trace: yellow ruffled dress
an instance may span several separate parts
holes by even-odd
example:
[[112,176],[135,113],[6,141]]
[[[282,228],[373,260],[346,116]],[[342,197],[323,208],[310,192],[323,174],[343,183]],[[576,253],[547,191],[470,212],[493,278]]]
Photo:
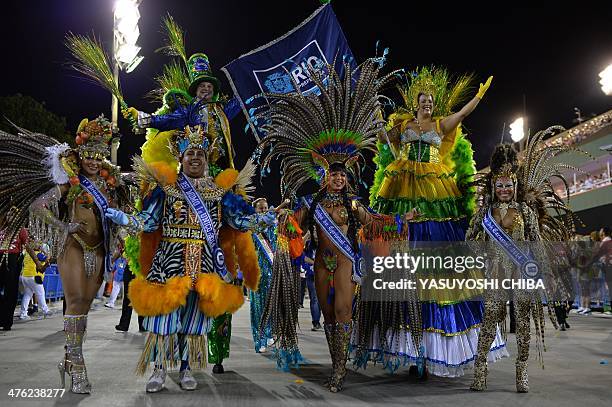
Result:
[[417,206],[422,215],[418,218],[419,222],[431,220],[438,221],[457,220],[462,216],[459,207],[461,193],[456,184],[453,169],[444,163],[440,151],[442,144],[440,125],[437,120],[437,129],[419,134],[406,126],[401,133],[399,150],[397,159],[388,165],[385,170],[383,179],[375,202],[374,209],[382,213],[406,213]]

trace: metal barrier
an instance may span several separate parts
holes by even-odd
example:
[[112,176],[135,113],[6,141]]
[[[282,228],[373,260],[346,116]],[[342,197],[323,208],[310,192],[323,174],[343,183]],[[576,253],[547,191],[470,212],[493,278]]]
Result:
[[62,299],[64,295],[62,283],[56,264],[51,264],[45,271],[45,277],[43,281],[43,285],[45,290],[45,296],[47,300],[56,301]]

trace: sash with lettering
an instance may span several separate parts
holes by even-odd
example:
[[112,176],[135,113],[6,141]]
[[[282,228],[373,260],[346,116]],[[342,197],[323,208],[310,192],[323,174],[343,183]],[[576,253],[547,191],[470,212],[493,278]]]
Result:
[[269,264],[273,264],[273,253],[272,248],[270,244],[264,236],[260,233],[253,233],[253,236],[257,245],[260,250],[260,252],[264,253]]
[[225,262],[224,253],[218,244],[217,235],[214,225],[209,213],[200,196],[186,176],[182,173],[180,173],[177,180],[177,184],[183,193],[192,210],[196,215],[210,247],[211,248],[213,263],[215,270],[223,280],[229,283],[234,279],[228,271]]
[[[331,217],[319,203],[315,209],[314,218],[321,229],[338,249],[348,258],[352,261],[353,267],[352,279],[356,284],[361,284],[363,270],[363,263],[360,253],[355,253],[353,249],[350,241]],[[312,196],[308,196],[302,198],[305,205],[310,208],[313,200]]]
[[112,269],[111,264],[110,241],[111,236],[110,233],[111,232],[109,219],[104,216],[106,209],[110,207],[106,198],[89,179],[79,173],[79,178],[81,186],[90,194],[92,195],[95,203],[101,215],[101,219],[104,237],[105,261],[105,276],[108,276]]
[[483,228],[490,237],[493,240],[500,246],[512,261],[518,266],[523,277],[527,279],[538,279],[540,273],[539,266],[529,252],[526,253],[518,247],[516,243],[498,224],[493,218],[490,208],[487,214],[482,221]]

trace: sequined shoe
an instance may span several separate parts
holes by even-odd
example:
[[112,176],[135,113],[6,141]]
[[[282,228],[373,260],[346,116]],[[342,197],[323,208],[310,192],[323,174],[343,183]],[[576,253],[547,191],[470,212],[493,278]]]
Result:
[[91,394],[91,385],[88,379],[87,372],[86,368],[84,364],[80,364],[71,363],[69,370],[71,378],[71,392],[77,394]]
[[529,391],[528,378],[527,366],[527,362],[517,361],[516,364],[516,388],[518,393],[526,393]]
[[185,369],[179,373],[180,385],[180,387],[184,390],[188,391],[192,391],[196,389],[197,387],[197,382],[193,376],[191,370],[189,369]]
[[65,388],[65,377],[67,373],[71,378],[71,383],[70,392],[77,394],[91,394],[91,385],[88,379],[85,364],[77,365],[65,358],[58,363],[58,368],[60,376],[61,388]]
[[146,385],[146,392],[151,393],[156,393],[161,391],[164,387],[166,376],[166,369],[160,368],[155,368],[153,372]]

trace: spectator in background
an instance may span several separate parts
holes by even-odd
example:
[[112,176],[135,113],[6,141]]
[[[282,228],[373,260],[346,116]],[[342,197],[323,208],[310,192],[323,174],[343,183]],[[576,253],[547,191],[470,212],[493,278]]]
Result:
[[590,306],[591,302],[591,283],[595,275],[595,268],[591,260],[598,247],[599,236],[597,232],[593,232],[579,243],[580,251],[577,256],[576,261],[576,266],[578,269],[581,297],[580,307],[578,308],[577,313],[582,315],[586,315],[590,314],[591,310]]
[[42,245],[37,242],[31,242],[31,246],[42,267],[38,267],[34,260],[27,255],[24,260],[23,271],[20,280],[24,288],[24,293],[21,302],[20,320],[27,320],[31,318],[28,315],[28,306],[35,293],[39,306],[40,304],[44,317],[50,316],[49,308],[46,303],[44,286],[43,282],[45,270],[48,266],[49,249],[47,245]]
[[[105,305],[105,307],[109,308],[114,309],[116,300],[121,289],[122,282],[124,281],[124,271],[127,265],[127,259],[120,254],[116,259],[113,264],[113,282],[111,294],[109,299]],[[125,290],[124,295],[125,297]]]
[[[8,242],[9,236],[5,236],[6,231],[3,226],[6,220],[6,217],[0,220],[0,292],[4,292],[0,297],[0,327],[5,331],[11,330],[13,323],[13,318],[17,303],[19,279],[23,265],[23,250],[25,249],[38,268],[42,270],[42,265],[31,248],[28,243],[29,239],[27,230],[23,227],[19,233],[12,241]],[[11,217],[11,212],[18,209],[14,207],[6,214],[7,219]]]
[[605,314],[612,314],[612,240],[610,227],[606,226],[599,230],[599,236],[601,240],[601,243],[597,251],[594,256],[593,261],[599,262],[599,263],[603,270],[608,289],[608,297],[609,305],[607,308],[604,304]]
[[[128,296],[129,285],[134,276],[133,272],[131,271],[128,263],[125,267],[123,274],[123,291],[124,293],[123,298],[122,311],[119,323],[115,327],[116,330],[122,332],[127,332],[131,321],[132,311],[133,310]],[[139,332],[146,332],[143,325],[144,317],[138,315]]]
[[307,288],[310,301],[310,309],[312,321],[312,331],[317,331],[322,329],[320,322],[321,313],[315,288],[313,264],[314,266],[314,252],[310,246],[305,252],[305,259],[302,268],[305,276],[303,280]]
[[554,308],[555,314],[561,331],[565,331],[571,327],[567,322],[567,316],[569,308],[569,305],[567,301],[562,301],[560,302],[554,302]]

